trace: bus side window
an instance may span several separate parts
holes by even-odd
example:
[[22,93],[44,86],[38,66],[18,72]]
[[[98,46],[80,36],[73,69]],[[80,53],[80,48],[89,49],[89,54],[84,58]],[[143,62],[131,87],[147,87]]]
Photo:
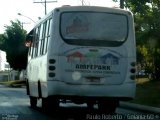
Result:
[[39,25],[37,29],[36,40],[36,50],[35,57],[39,56],[38,52],[39,50],[39,44],[40,38],[39,40],[40,36],[40,27]]
[[35,46],[34,48],[35,44],[35,30],[34,28],[33,36],[32,49],[31,58],[35,57],[34,56]]
[[26,47],[29,47],[28,56],[31,56],[33,47],[32,48],[33,38],[33,30],[31,31],[30,32],[26,37],[26,44],[25,42]]
[[41,53],[42,41],[42,37],[43,29],[43,25],[42,23],[39,27],[39,35],[38,48],[38,55],[37,56],[43,55]]
[[38,53],[37,55],[38,51],[38,47],[39,37],[39,28],[36,28],[34,34],[33,47],[32,58],[37,57]]
[[41,48],[41,55],[43,55],[43,52],[45,39],[46,29],[47,23],[46,20],[43,24],[43,30],[42,35]]
[[32,39],[29,44],[30,46],[29,47],[28,56],[30,56],[31,57],[33,49],[32,45],[34,44],[32,43],[33,41]]
[[31,56],[32,52],[32,47],[33,49],[32,45],[32,41],[31,40],[29,48],[28,55]]
[[52,19],[49,19],[47,22],[47,26],[46,35],[44,47],[43,53],[45,54],[47,51],[48,45],[48,41],[50,37],[51,26],[52,24],[51,25]]

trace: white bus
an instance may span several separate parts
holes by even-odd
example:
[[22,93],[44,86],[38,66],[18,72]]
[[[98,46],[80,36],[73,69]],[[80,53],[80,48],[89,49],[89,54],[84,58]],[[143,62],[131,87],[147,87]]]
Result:
[[98,104],[98,108],[101,110],[105,109],[107,111],[113,112],[119,104],[119,101],[130,100],[135,97],[135,90],[136,88],[135,79],[136,51],[135,42],[134,23],[132,13],[128,11],[119,9],[102,7],[88,6],[67,6],[56,8],[45,17],[39,21],[28,35],[26,41],[29,47],[27,73],[27,93],[30,97],[30,101],[31,107],[36,107],[37,101],[38,99],[42,99],[42,107],[50,106],[57,107],[61,101],[69,100],[75,103],[86,103],[90,109],[94,104]]

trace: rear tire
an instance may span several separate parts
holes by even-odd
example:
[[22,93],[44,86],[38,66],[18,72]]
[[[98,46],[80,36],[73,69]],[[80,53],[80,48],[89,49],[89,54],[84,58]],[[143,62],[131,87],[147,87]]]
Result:
[[46,98],[42,98],[42,109],[47,112],[51,112],[56,111],[59,107],[59,99],[54,98],[50,97]]
[[98,107],[99,111],[105,114],[115,114],[116,109],[119,105],[119,101],[117,100],[102,100],[104,101],[99,101],[98,103]]
[[26,92],[28,96],[30,94],[29,87],[29,83],[27,79],[26,82]]
[[87,101],[87,107],[89,110],[93,110],[94,108],[94,102],[93,101],[89,101],[88,103]]
[[35,97],[30,96],[30,102],[31,108],[36,108],[37,106],[37,98]]

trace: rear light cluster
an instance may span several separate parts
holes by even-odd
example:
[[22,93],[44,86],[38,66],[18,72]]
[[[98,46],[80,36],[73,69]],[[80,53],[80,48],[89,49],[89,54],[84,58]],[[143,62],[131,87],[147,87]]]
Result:
[[131,72],[130,78],[131,80],[135,80],[136,78],[136,62],[131,62],[130,66],[131,64],[130,74]]
[[49,69],[48,67],[49,71],[49,74],[48,72],[49,77],[55,77],[55,68],[56,70],[55,64],[56,60],[54,59],[49,59]]

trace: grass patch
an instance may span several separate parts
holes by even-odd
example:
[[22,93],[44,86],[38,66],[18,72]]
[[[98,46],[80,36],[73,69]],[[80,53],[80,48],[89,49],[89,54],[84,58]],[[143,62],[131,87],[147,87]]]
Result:
[[159,107],[160,109],[160,81],[150,81],[149,79],[145,78],[140,78],[136,80],[137,84],[136,96],[134,100],[131,101],[131,102],[139,104],[151,106],[155,107]]
[[21,87],[26,85],[26,81],[22,80],[12,80],[14,81],[10,81],[0,82],[0,84],[13,87]]

